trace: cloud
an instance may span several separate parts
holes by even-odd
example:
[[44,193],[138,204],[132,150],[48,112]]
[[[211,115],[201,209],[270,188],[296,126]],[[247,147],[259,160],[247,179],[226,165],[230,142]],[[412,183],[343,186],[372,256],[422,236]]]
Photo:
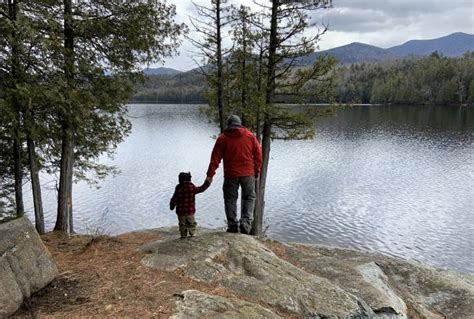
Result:
[[[325,10],[317,10],[310,13],[314,22],[329,25],[329,31],[323,36],[319,46],[321,50],[332,48],[354,42],[361,42],[386,48],[391,46],[398,45],[413,39],[429,39],[444,36],[454,32],[463,32],[474,34],[474,2],[470,0],[368,0],[333,0],[334,8]],[[188,70],[196,66],[193,60],[192,46],[186,41],[180,49],[181,56],[166,61],[166,66],[173,67],[182,70]],[[184,22],[189,23],[188,16],[195,14],[195,10],[190,0],[176,0],[172,2],[177,6],[178,20]],[[228,4],[253,6],[253,0],[229,0]],[[208,5],[210,0],[195,0],[202,5]],[[192,32],[191,37],[198,37],[197,33]]]
[[[408,1],[404,0],[394,1],[383,1],[367,0],[363,1],[355,0],[335,0],[333,9],[315,11],[312,15],[315,20],[329,24],[330,30],[341,32],[353,32],[364,33],[381,32],[399,27],[422,25],[428,26],[439,30],[451,28],[456,28],[456,30],[445,31],[445,33],[463,30],[467,31],[474,28],[474,6],[472,1],[452,1],[428,0]],[[444,21],[444,25],[438,22]]]

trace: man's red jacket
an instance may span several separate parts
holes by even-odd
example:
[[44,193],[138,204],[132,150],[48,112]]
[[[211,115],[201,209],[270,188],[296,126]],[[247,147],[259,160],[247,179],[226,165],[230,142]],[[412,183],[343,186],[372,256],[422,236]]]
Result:
[[231,128],[225,129],[223,133],[219,135],[212,152],[211,158],[207,174],[208,177],[213,177],[218,166],[220,162],[223,158],[224,166],[224,177],[229,178],[248,176],[257,176],[260,172],[262,164],[262,151],[261,146],[253,133],[244,127],[239,128]]

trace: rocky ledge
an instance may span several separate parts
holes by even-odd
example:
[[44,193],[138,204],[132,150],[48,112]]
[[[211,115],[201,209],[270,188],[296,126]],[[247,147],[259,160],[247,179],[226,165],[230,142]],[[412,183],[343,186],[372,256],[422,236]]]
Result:
[[282,316],[312,318],[471,318],[474,313],[474,276],[446,271],[416,263],[365,252],[317,245],[287,244],[265,240],[259,240],[250,236],[207,230],[202,230],[197,237],[184,240],[176,239],[176,229],[158,230],[162,239],[143,246],[140,250],[145,254],[141,262],[146,266],[166,271],[182,271],[184,275],[196,280],[222,287],[233,297],[217,296],[194,290],[188,290],[176,295],[176,312],[173,318],[196,318],[207,317],[230,318],[278,318]]

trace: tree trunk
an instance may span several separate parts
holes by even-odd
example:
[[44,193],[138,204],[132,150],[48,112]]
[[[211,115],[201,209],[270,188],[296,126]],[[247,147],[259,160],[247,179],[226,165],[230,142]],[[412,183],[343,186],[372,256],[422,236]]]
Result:
[[221,0],[216,0],[216,41],[217,49],[216,47],[217,73],[217,80],[218,84],[217,91],[217,104],[219,116],[219,120],[221,133],[224,131],[225,127],[224,111],[223,98],[223,86],[224,88],[223,79],[222,51],[221,45],[222,47],[221,28],[221,19],[220,15],[221,11]]
[[[60,180],[58,194],[58,208],[56,224],[54,229],[60,231],[64,231],[68,233],[73,233],[72,212],[72,185],[74,162],[74,131],[71,123],[72,113],[72,107],[66,100],[66,110],[62,118],[62,145],[60,167]],[[68,90],[74,90],[74,64],[75,60],[74,51],[74,37],[72,7],[72,0],[64,0],[64,71]]]
[[29,162],[31,178],[32,190],[34,206],[35,216],[35,224],[37,232],[43,235],[45,231],[44,220],[44,215],[43,211],[41,189],[38,171],[39,172],[37,157],[35,150],[35,145],[33,140],[30,134],[28,134],[26,139],[27,143],[29,158]]
[[262,165],[262,169],[259,177],[256,182],[256,201],[254,214],[254,218],[252,230],[252,235],[259,236],[263,236],[264,207],[265,209],[265,190],[266,182],[268,174],[268,169],[270,149],[271,143],[271,123],[265,121],[263,129],[262,152],[263,161]]
[[[263,54],[264,50],[263,43],[263,38],[262,40],[259,55],[259,66],[257,80],[257,89],[259,96],[262,94],[263,68]],[[256,135],[257,139],[260,143],[262,142],[261,121],[261,109],[260,100],[257,106],[256,123]]]
[[63,231],[69,233],[73,233],[72,216],[72,181],[74,161],[74,146],[73,133],[70,127],[66,126],[63,126],[62,146],[60,166],[60,174],[58,196],[58,207],[57,218],[54,230]]
[[[16,203],[16,215],[19,217],[23,216],[24,212],[23,194],[22,190],[23,182],[23,170],[22,155],[23,151],[20,128],[22,124],[22,113],[16,90],[17,88],[17,83],[19,79],[20,64],[19,55],[19,43],[17,29],[14,27],[11,33],[11,76],[11,87],[14,91],[12,99],[14,109],[16,113],[16,121],[14,129],[13,144],[14,176],[15,201]],[[8,10],[9,18],[16,27],[17,13],[18,8],[16,0],[8,0]]]
[[258,236],[263,236],[264,207],[265,203],[264,199],[265,195],[265,189],[267,176],[271,141],[272,121],[270,111],[275,90],[276,55],[277,45],[278,45],[277,28],[278,21],[277,18],[279,4],[279,0],[274,0],[272,3],[272,7],[270,31],[270,40],[268,54],[268,67],[266,91],[266,108],[264,118],[262,137],[262,153],[263,161],[262,168],[256,193],[258,194],[258,196],[254,213],[254,220],[252,234]]
[[22,145],[19,134],[19,129],[15,129],[15,135],[13,144],[14,174],[14,187],[15,191],[16,213],[17,217],[20,217],[24,215],[24,208],[22,187],[23,179],[22,151]]
[[243,55],[241,69],[241,75],[242,79],[241,88],[241,120],[243,126],[247,126],[245,113],[246,103],[246,98],[247,76],[246,64],[247,54],[247,43],[246,36],[247,30],[246,21],[247,17],[246,17],[245,13],[242,13],[242,47]]

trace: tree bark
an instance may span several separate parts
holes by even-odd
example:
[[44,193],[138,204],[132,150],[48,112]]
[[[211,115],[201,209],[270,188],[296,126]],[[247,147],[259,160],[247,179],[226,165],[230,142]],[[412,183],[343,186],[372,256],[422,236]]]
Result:
[[37,158],[35,148],[35,144],[29,133],[26,137],[29,157],[29,162],[31,178],[32,189],[34,206],[35,216],[35,224],[37,232],[44,235],[45,230],[44,221],[44,217],[42,201],[41,187],[38,173],[39,171]]
[[[263,71],[263,52],[264,54],[263,39],[262,41],[259,54],[259,63],[257,88],[259,95],[260,95],[262,91]],[[256,134],[257,140],[261,143],[262,141],[262,137],[261,116],[260,101],[257,106],[256,123]]]
[[271,142],[271,123],[264,121],[263,133],[262,148],[262,159],[263,157],[262,169],[259,177],[256,182],[256,201],[254,215],[254,220],[252,229],[251,234],[257,236],[262,236],[263,234],[264,211],[265,205],[265,192],[266,182],[268,174],[268,170],[269,158]]
[[246,103],[246,98],[247,76],[246,64],[247,56],[247,41],[246,37],[247,31],[246,21],[247,17],[245,12],[241,12],[242,24],[242,47],[243,55],[241,69],[241,75],[242,79],[241,88],[241,120],[243,126],[247,126],[245,113]]
[[[24,212],[23,194],[22,190],[23,182],[23,170],[22,155],[23,151],[20,128],[22,124],[22,114],[20,104],[15,90],[17,89],[17,83],[19,79],[20,64],[19,55],[19,43],[17,29],[14,27],[11,33],[11,52],[12,56],[11,63],[11,89],[14,89],[12,100],[14,109],[16,113],[16,118],[14,130],[13,143],[14,176],[15,201],[16,205],[16,215],[19,217],[23,216]],[[8,9],[9,19],[16,25],[18,7],[16,0],[8,0]]]
[[217,80],[218,84],[217,91],[217,104],[219,116],[219,120],[221,133],[224,131],[225,127],[224,111],[223,98],[223,89],[224,85],[223,80],[222,50],[221,24],[221,19],[220,15],[221,11],[221,0],[216,0],[216,42],[217,47],[216,49],[217,71]]
[[[54,230],[63,231],[69,233],[73,233],[72,212],[72,186],[74,162],[74,150],[75,146],[74,139],[74,132],[72,124],[72,109],[71,105],[67,104],[65,113],[62,117],[62,145],[60,167],[60,177],[58,195],[58,208],[56,224]],[[72,7],[72,0],[64,0],[64,71],[67,83],[67,89],[71,90],[74,89],[74,64],[75,60],[74,49],[74,37]]]
[[24,215],[24,208],[22,187],[23,177],[22,152],[22,145],[19,134],[19,129],[15,129],[15,135],[13,144],[14,174],[14,187],[15,191],[16,213],[17,217],[20,217]]
[[62,146],[60,166],[60,174],[58,194],[58,207],[57,218],[54,230],[63,231],[67,233],[73,233],[72,216],[72,181],[74,161],[74,143],[73,134],[71,128],[66,125],[63,125],[62,134]]
[[267,176],[271,141],[272,123],[272,119],[269,110],[273,102],[273,98],[275,90],[276,55],[277,45],[278,45],[277,28],[278,19],[277,18],[279,2],[278,0],[274,0],[272,3],[272,7],[270,31],[270,40],[268,54],[268,67],[266,91],[266,108],[263,121],[262,144],[262,152],[263,162],[256,194],[258,194],[254,214],[254,220],[252,234],[258,236],[263,236],[263,231],[264,209],[265,204],[264,199]]

